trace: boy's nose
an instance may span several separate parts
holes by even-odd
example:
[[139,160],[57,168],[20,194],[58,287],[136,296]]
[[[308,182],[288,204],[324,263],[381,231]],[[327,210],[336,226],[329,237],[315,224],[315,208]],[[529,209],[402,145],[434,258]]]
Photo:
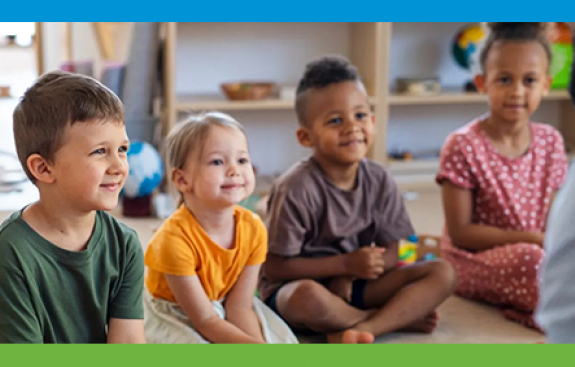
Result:
[[115,174],[122,173],[126,172],[128,170],[128,166],[127,161],[125,162],[122,158],[118,157],[114,157],[109,169],[110,172]]
[[355,121],[351,120],[347,125],[346,123],[346,127],[345,132],[348,134],[354,133],[360,131],[361,131],[361,127],[359,123]]

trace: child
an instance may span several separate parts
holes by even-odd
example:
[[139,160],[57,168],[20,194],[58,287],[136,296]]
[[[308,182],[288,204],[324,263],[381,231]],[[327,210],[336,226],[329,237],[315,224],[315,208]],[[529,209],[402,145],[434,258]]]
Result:
[[38,188],[41,199],[10,216],[0,227],[0,343],[145,343],[142,299],[144,276],[143,252],[136,233],[118,222],[105,211],[115,208],[128,172],[127,153],[129,143],[125,130],[123,106],[118,97],[97,81],[88,77],[60,72],[51,72],[41,76],[26,93],[15,109],[13,125],[17,154],[28,177]]
[[[548,228],[545,239],[546,247],[546,253],[540,274],[541,294],[537,310],[537,321],[545,331],[548,341],[552,343],[575,343],[575,289],[572,284],[575,274],[575,269],[573,265],[575,257],[575,235],[573,223],[575,216],[575,170],[571,164],[569,175],[550,212],[548,222]],[[572,77],[570,84],[571,101],[575,104],[575,81]],[[572,64],[572,75],[575,75],[575,58]],[[575,36],[573,40],[575,47]]]
[[253,193],[255,178],[248,151],[247,141],[241,125],[229,116],[215,112],[191,118],[175,127],[167,139],[167,161],[171,171],[171,179],[181,196],[179,208],[161,227],[152,238],[145,256],[145,262],[148,267],[146,286],[149,292],[145,297],[146,321],[146,334],[150,342],[165,343],[297,343],[295,336],[283,321],[254,296],[259,272],[267,252],[267,233],[264,225],[255,214],[236,205]]
[[435,310],[452,292],[455,285],[454,271],[447,262],[435,261],[397,268],[398,241],[414,233],[400,194],[391,176],[384,167],[365,158],[373,140],[374,120],[366,91],[355,68],[342,58],[326,57],[309,64],[297,90],[296,110],[300,126],[296,136],[302,145],[313,149],[313,156],[295,165],[274,184],[269,202],[269,255],[263,268],[259,295],[294,328],[326,333],[329,343],[371,343],[376,335],[402,329],[430,332],[436,325],[437,317]]
[[449,136],[441,153],[441,165],[436,181],[441,185],[447,232],[442,241],[443,256],[455,266],[459,281],[457,293],[466,298],[491,303],[502,307],[505,316],[530,327],[537,328],[531,316],[538,300],[537,273],[543,254],[543,241],[547,214],[555,193],[563,183],[566,171],[566,156],[562,138],[558,131],[551,126],[530,122],[530,117],[539,105],[542,97],[548,93],[551,81],[549,74],[551,51],[545,34],[546,23],[488,23],[491,30],[480,56],[482,73],[474,79],[479,89],[488,95],[490,111]]

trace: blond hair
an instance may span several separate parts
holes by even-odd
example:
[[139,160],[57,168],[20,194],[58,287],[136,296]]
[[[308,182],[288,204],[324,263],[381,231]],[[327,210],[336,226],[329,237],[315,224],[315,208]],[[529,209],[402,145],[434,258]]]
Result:
[[[167,136],[165,144],[165,152],[167,168],[170,176],[175,169],[183,169],[190,157],[195,163],[199,163],[207,141],[209,134],[213,127],[220,127],[227,128],[242,132],[245,136],[245,131],[240,123],[230,116],[224,113],[213,111],[190,116],[176,125]],[[183,194],[178,191],[179,199],[178,206],[184,203]],[[174,186],[172,181],[172,187]]]

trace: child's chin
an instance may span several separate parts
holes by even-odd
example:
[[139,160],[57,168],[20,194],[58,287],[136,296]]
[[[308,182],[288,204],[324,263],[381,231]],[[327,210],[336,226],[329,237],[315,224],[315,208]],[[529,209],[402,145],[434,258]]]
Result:
[[110,201],[105,203],[101,203],[97,209],[94,210],[97,210],[110,211],[115,209],[118,206],[119,200],[115,200],[114,202]]

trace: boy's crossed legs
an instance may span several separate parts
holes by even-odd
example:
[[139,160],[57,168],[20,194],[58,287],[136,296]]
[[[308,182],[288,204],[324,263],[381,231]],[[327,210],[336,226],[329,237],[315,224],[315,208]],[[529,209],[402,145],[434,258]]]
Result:
[[430,331],[434,328],[437,316],[434,311],[456,288],[456,275],[450,264],[441,260],[436,260],[394,269],[386,273],[377,280],[367,281],[363,296],[364,310],[354,307],[319,283],[312,280],[301,280],[288,283],[278,290],[275,301],[279,314],[295,329],[307,329],[317,332],[328,333],[328,342],[371,343],[375,336],[404,329],[414,331]]

